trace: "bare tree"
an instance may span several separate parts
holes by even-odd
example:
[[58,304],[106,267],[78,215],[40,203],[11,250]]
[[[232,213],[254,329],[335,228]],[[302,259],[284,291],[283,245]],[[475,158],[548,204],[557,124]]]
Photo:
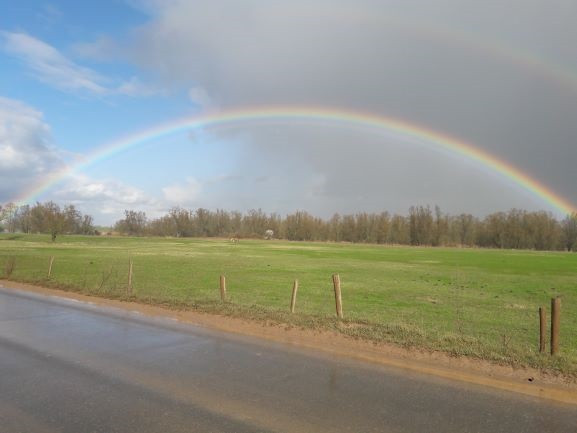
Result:
[[115,229],[120,232],[127,234],[131,236],[139,236],[144,235],[146,230],[147,222],[146,214],[141,211],[125,210],[125,218],[116,222]]
[[561,223],[562,231],[562,237],[565,248],[569,251],[575,251],[577,247],[577,212],[573,212],[572,214],[567,216]]
[[14,203],[11,202],[4,205],[5,206],[0,206],[0,222],[4,225],[1,227],[12,234],[16,229],[17,221],[16,219],[18,210],[18,206]]
[[433,234],[433,218],[431,210],[429,207],[417,206],[419,207],[412,206],[409,210],[410,240],[411,245],[431,245]]

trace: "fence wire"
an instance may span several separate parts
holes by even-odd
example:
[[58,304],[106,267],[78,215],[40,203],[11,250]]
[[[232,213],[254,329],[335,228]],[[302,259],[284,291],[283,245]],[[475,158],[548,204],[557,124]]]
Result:
[[[355,283],[353,274],[343,276],[344,329],[352,335],[377,340],[426,347],[460,355],[470,355],[488,359],[509,361],[517,359],[522,362],[542,358],[548,354],[539,354],[539,307],[546,307],[548,325],[551,315],[550,309],[551,289],[546,288],[540,296],[527,296],[527,300],[503,290],[493,292],[490,286],[484,289],[487,299],[479,301],[477,288],[471,289],[466,277],[441,289],[422,285],[419,291],[385,287],[376,282],[371,286],[365,282]],[[48,251],[43,256],[14,253],[0,253],[0,274],[5,279],[32,283],[105,297],[163,304],[186,308],[215,306],[220,304],[219,277],[226,274],[227,305],[242,307],[246,309],[257,308],[273,312],[288,312],[293,281],[299,277],[299,269],[289,270],[231,260],[225,265],[210,267],[192,255],[175,257],[141,254],[93,258],[74,255],[59,255]],[[335,316],[334,297],[328,270],[326,280],[300,279],[295,313],[323,319]],[[566,290],[562,295],[561,329],[561,356],[577,372],[577,325],[576,290]],[[129,268],[132,261],[132,277],[129,282]],[[547,349],[551,332],[547,328]]]

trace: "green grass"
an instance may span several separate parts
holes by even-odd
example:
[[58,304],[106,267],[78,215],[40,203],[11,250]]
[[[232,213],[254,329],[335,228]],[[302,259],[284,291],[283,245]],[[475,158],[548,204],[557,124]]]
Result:
[[[127,276],[129,256],[134,260],[133,299],[142,302],[251,318],[296,326],[336,330],[351,336],[378,342],[386,342],[484,359],[510,365],[529,366],[577,377],[577,253],[441,248],[417,248],[365,245],[244,240],[236,245],[221,239],[132,238],[61,236],[53,244],[48,236],[1,234],[0,239],[0,275],[19,281],[28,282],[106,297],[127,299]],[[550,298],[562,296],[561,354],[553,358],[537,352],[539,306],[550,306]],[[334,272],[341,275],[345,321],[336,320],[331,276]],[[297,277],[300,283],[295,316],[288,313],[292,283]],[[218,284],[221,273],[227,276],[228,302],[223,305],[219,300]],[[51,279],[46,279],[50,255],[55,257]],[[15,265],[11,275],[5,275],[13,258]]]

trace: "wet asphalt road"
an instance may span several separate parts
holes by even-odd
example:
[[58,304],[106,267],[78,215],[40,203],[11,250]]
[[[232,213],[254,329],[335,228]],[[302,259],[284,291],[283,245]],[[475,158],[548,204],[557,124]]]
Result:
[[446,432],[577,432],[577,407],[446,380],[285,347],[249,338],[233,336],[163,319],[152,319],[133,313],[0,288],[0,433],[52,432],[89,433],[96,432],[231,432]]

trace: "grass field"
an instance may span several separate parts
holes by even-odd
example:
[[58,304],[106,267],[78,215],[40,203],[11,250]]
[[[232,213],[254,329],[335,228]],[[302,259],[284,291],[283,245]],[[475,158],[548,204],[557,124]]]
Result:
[[[445,248],[416,248],[387,246],[242,240],[237,245],[221,239],[188,239],[93,237],[59,237],[54,244],[44,235],[1,234],[0,239],[0,274],[11,279],[113,298],[127,298],[127,277],[129,256],[134,260],[133,299],[141,302],[165,304],[175,308],[184,308],[252,318],[295,326],[334,329],[349,335],[378,342],[390,342],[515,365],[526,365],[577,377],[577,253],[515,251]],[[538,353],[538,306],[550,307],[550,298],[562,296],[561,353],[555,357]],[[331,274],[339,273],[342,281],[344,320],[336,321]],[[300,284],[295,315],[288,314],[292,283],[298,277]],[[219,277],[222,273],[227,277],[228,303],[219,302]],[[55,256],[51,278],[46,278],[50,256]]]

